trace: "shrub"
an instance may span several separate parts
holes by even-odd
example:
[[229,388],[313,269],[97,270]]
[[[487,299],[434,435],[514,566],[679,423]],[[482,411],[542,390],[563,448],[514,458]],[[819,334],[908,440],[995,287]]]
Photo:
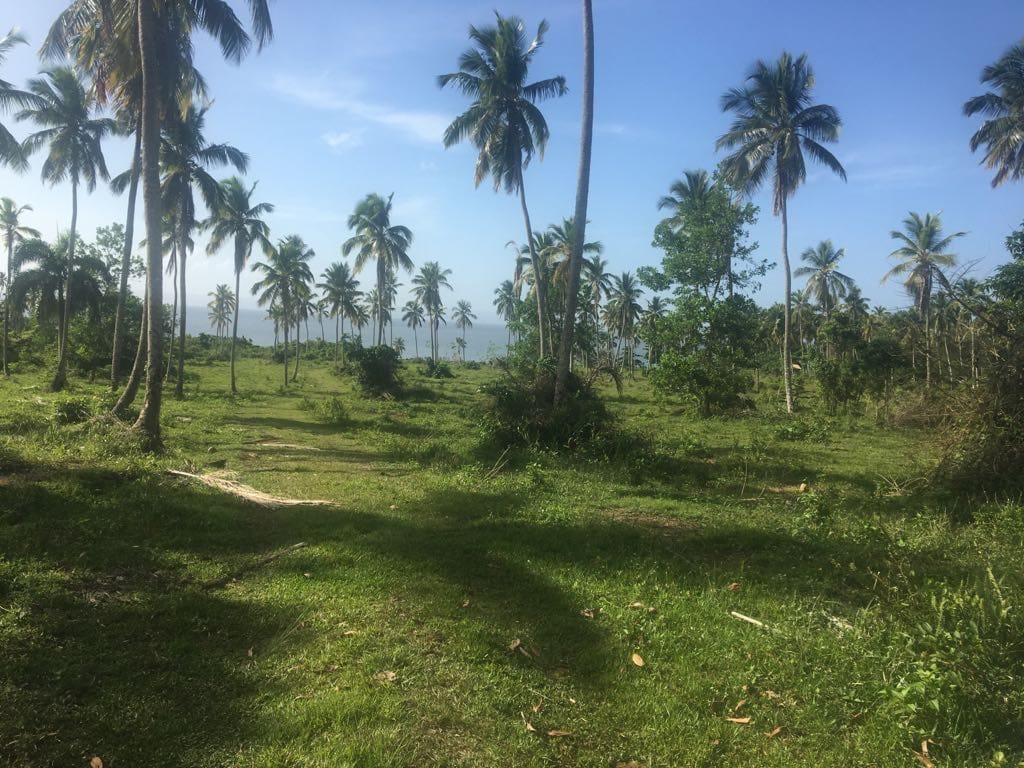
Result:
[[798,442],[802,441],[823,443],[828,441],[832,425],[827,422],[815,422],[803,420],[792,420],[783,424],[776,430],[775,437],[780,440]]
[[698,355],[685,355],[670,351],[664,354],[651,375],[654,386],[660,391],[687,395],[693,400],[700,416],[708,416],[715,412],[724,412],[753,407],[753,403],[745,394],[751,390],[752,382],[748,373],[740,369],[726,357],[706,354]]
[[92,412],[92,403],[89,398],[78,396],[64,396],[55,400],[53,421],[59,425],[63,425],[80,423],[88,419]]
[[307,397],[302,400],[302,407],[311,412],[316,419],[324,423],[339,426],[347,424],[349,420],[347,409],[337,395],[324,400],[313,400]]
[[365,393],[378,396],[385,395],[395,396],[401,391],[401,382],[397,374],[401,366],[401,361],[397,352],[391,346],[381,345],[353,350],[350,358],[355,365],[357,381]]
[[857,362],[849,360],[833,360],[823,359],[818,361],[815,370],[822,395],[829,413],[834,414],[840,407],[847,408],[856,403],[864,394],[866,383],[861,367]]
[[426,364],[422,371],[423,375],[430,378],[439,379],[445,379],[454,378],[454,375],[449,364],[443,360],[435,361],[429,358]]

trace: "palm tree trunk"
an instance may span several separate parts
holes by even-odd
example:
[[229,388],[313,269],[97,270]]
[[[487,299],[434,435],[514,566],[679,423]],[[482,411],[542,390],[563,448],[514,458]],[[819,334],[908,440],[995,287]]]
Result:
[[385,265],[382,259],[378,257],[377,264],[377,295],[378,307],[377,330],[377,337],[376,344],[383,347],[384,341],[384,330],[385,308],[384,290],[385,286]]
[[336,315],[336,338],[335,361],[335,366],[337,369],[339,362],[340,346],[340,313]]
[[66,384],[68,359],[68,339],[71,311],[71,284],[74,271],[78,207],[78,177],[72,176],[72,213],[64,291],[64,298],[62,316],[59,326],[59,356],[57,370],[51,386],[53,392],[62,390]]
[[292,377],[293,382],[297,380],[297,375],[299,370],[299,366],[301,354],[301,322],[297,316],[296,321],[296,332],[295,341],[296,345],[295,364],[294,371]]
[[14,233],[8,231],[6,240],[7,250],[6,280],[3,315],[2,365],[2,372],[4,376],[9,376],[8,355],[9,325],[10,315],[11,289],[13,282],[12,272]]
[[525,224],[528,244],[534,276],[535,295],[537,306],[539,347],[539,359],[544,357],[545,353],[546,291],[542,270],[536,250],[529,213],[526,200],[521,161],[517,172],[521,206]]
[[976,357],[975,336],[974,321],[972,317],[970,327],[970,352],[971,368],[972,388],[976,388],[977,384],[977,372]]
[[172,279],[173,299],[172,305],[170,335],[169,340],[167,362],[163,370],[164,380],[168,378],[172,369],[173,356],[174,352],[174,342],[176,338],[178,317],[178,263],[177,246],[175,243],[172,247],[172,256],[174,267]]
[[594,111],[594,38],[592,0],[582,0],[584,79],[580,155],[574,218],[574,228],[575,240],[570,258],[568,287],[566,294],[557,372],[553,398],[555,405],[559,404],[564,394],[571,366],[576,319],[576,310],[583,257],[591,164]]
[[230,377],[231,395],[237,394],[235,369],[236,343],[238,330],[239,310],[240,270],[235,270],[235,305],[233,315],[232,335],[230,351]]
[[148,312],[148,292],[143,299],[142,315],[140,319],[140,329],[133,366],[124,390],[111,412],[118,417],[123,416],[126,410],[135,400],[145,367],[145,359],[146,355],[149,317]]
[[178,362],[175,395],[179,399],[183,397],[185,349],[186,339],[186,311],[187,307],[186,292],[186,263],[188,246],[186,240],[185,229],[182,225],[177,267],[179,283],[178,296],[180,314],[178,344]]
[[128,292],[128,280],[131,264],[131,255],[133,248],[135,209],[140,171],[142,128],[137,125],[135,132],[135,143],[128,194],[128,202],[125,229],[125,240],[122,258],[118,299],[116,307],[112,346],[111,371],[111,389],[115,390],[119,382],[119,360],[123,344],[123,330],[124,310]]
[[162,358],[161,320],[162,304],[161,201],[159,183],[160,114],[158,61],[155,49],[155,10],[153,4],[141,1],[138,5],[140,52],[143,83],[142,125],[143,191],[147,240],[148,290],[149,299],[147,328],[148,340],[148,362],[146,398],[135,427],[142,434],[147,447],[156,448],[160,446],[160,432],[159,419],[162,400],[162,383],[160,373]]
[[921,300],[921,310],[924,322],[925,348],[925,358],[926,390],[930,390],[931,384],[931,340],[930,317],[930,300],[931,284],[930,275],[925,278]]
[[284,358],[284,384],[286,388],[289,383],[289,363],[288,359],[289,339],[289,324],[286,320],[284,324],[284,342],[283,346]]
[[787,203],[785,195],[783,193],[781,205],[782,239],[782,255],[784,267],[785,295],[784,306],[783,351],[783,374],[786,408],[787,413],[793,413],[792,382],[792,362],[790,344],[790,331],[792,288],[792,278],[788,250],[788,226]]
[[418,335],[416,326],[413,326],[414,334],[414,341],[416,353],[416,358],[419,359],[418,348]]

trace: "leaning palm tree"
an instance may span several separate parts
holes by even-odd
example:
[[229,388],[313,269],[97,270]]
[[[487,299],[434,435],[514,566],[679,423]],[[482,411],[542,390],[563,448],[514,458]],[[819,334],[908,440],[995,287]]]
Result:
[[463,343],[460,348],[463,356],[463,362],[465,362],[466,334],[466,330],[473,325],[472,321],[478,317],[472,312],[471,304],[467,301],[461,300],[457,302],[451,316],[463,334],[461,338]]
[[[539,268],[526,199],[523,172],[535,154],[543,158],[550,131],[536,102],[563,95],[567,91],[564,77],[560,76],[528,83],[529,68],[542,44],[549,24],[541,22],[532,41],[527,38],[524,21],[517,17],[504,17],[496,13],[496,24],[483,27],[469,26],[469,37],[474,45],[460,55],[458,72],[438,76],[438,85],[443,88],[451,84],[472,100],[468,109],[453,120],[444,133],[443,141],[446,149],[469,138],[478,152],[474,180],[477,187],[490,176],[496,191],[502,188],[508,193],[518,193],[527,235],[527,244],[536,272]],[[541,284],[537,296],[539,355],[545,356],[546,320],[546,295]]]
[[278,306],[281,312],[284,335],[284,383],[286,387],[289,382],[288,351],[290,324],[297,321],[299,302],[305,299],[303,289],[314,281],[308,263],[315,254],[297,234],[282,239],[266,256],[266,261],[254,263],[253,270],[264,276],[252,286],[252,294],[257,296],[259,306]]
[[341,338],[344,332],[343,323],[345,318],[350,316],[350,308],[359,295],[358,287],[360,282],[355,279],[347,262],[335,262],[326,269],[322,276],[322,282],[317,286],[322,291],[328,316],[336,318],[336,334],[335,365],[339,365],[339,354],[341,350]]
[[2,375],[9,375],[8,356],[10,309],[10,289],[14,279],[14,248],[29,239],[40,238],[40,232],[21,223],[21,217],[25,212],[32,211],[32,207],[27,205],[19,207],[11,198],[5,197],[0,200],[0,231],[6,251],[7,263],[5,274],[5,285],[2,350]]
[[[0,165],[7,165],[19,171],[27,170],[28,165],[26,156],[21,145],[4,125],[0,122]],[[9,82],[0,78],[0,108],[6,109],[13,105],[22,108],[37,106],[37,100],[35,95],[16,88]],[[26,43],[25,37],[15,28],[0,38],[0,66],[4,63],[10,51],[17,45]]]
[[415,355],[419,360],[418,345],[418,328],[424,324],[425,320],[425,313],[422,305],[418,300],[412,299],[405,304],[402,318],[406,325],[412,329],[414,334]]
[[807,277],[806,292],[815,297],[825,314],[826,318],[830,317],[832,311],[839,299],[844,298],[855,286],[853,278],[838,271],[838,265],[845,255],[845,248],[836,249],[831,240],[823,240],[815,248],[807,248],[801,255],[801,259],[808,265],[795,270],[794,277]]
[[965,231],[944,235],[940,215],[928,213],[923,216],[911,211],[903,223],[903,231],[893,230],[890,237],[902,244],[890,254],[890,258],[897,259],[897,264],[883,277],[883,281],[893,277],[902,277],[908,291],[914,295],[917,311],[923,323],[925,360],[926,389],[931,387],[931,350],[930,303],[934,285],[937,281],[941,287],[949,287],[949,282],[942,269],[956,266],[956,255],[947,251],[953,241],[965,235]]
[[208,294],[210,301],[207,306],[208,310],[208,318],[216,334],[218,339],[226,335],[226,331],[230,324],[230,320],[236,305],[235,295],[227,284],[218,284],[214,290]]
[[[57,67],[44,72],[43,76],[30,80],[29,89],[39,102],[18,112],[18,119],[33,121],[41,129],[26,138],[24,144],[27,154],[45,147],[49,150],[42,168],[42,177],[52,185],[70,180],[72,192],[72,210],[69,234],[69,262],[74,264],[77,235],[78,197],[79,184],[84,183],[88,192],[95,190],[97,177],[106,181],[109,177],[101,146],[102,139],[115,132],[116,126],[112,119],[94,116],[96,100],[88,94],[80,77],[68,67]],[[67,336],[70,316],[61,321],[58,367],[51,386],[54,391],[63,389],[67,376]],[[67,301],[65,306],[70,310],[71,302]],[[70,291],[70,283],[65,290]]]
[[838,140],[841,123],[837,110],[833,106],[811,103],[815,79],[805,54],[795,58],[784,52],[774,64],[758,60],[748,77],[746,86],[731,89],[722,96],[722,110],[734,112],[736,116],[730,128],[716,143],[716,148],[734,150],[722,164],[724,179],[734,187],[752,193],[770,177],[773,190],[773,211],[782,221],[782,252],[785,282],[783,345],[783,370],[787,413],[793,410],[791,378],[790,324],[792,280],[788,251],[788,228],[787,203],[806,178],[805,154],[846,180],[845,171],[839,161],[822,144]]
[[[251,199],[257,183],[246,189],[241,179],[236,176],[221,181],[220,192],[210,216],[203,224],[203,228],[211,232],[206,252],[212,255],[230,240],[233,246],[233,263],[235,279],[235,297],[240,296],[240,277],[252,252],[253,247],[259,245],[265,254],[273,248],[269,240],[269,227],[261,217],[274,211],[274,206],[269,203],[253,203]],[[237,300],[233,310],[232,333],[230,357],[230,378],[232,395],[237,393],[235,370],[235,351],[237,338],[239,305]]]
[[414,236],[408,227],[392,224],[390,219],[392,207],[393,193],[386,198],[373,192],[360,201],[348,219],[348,227],[356,233],[344,242],[341,253],[346,256],[355,251],[354,271],[358,272],[371,260],[375,260],[377,267],[377,292],[379,297],[377,319],[377,345],[383,345],[386,304],[385,298],[388,293],[386,284],[389,272],[395,273],[400,268],[411,271],[414,265],[408,253]]
[[980,78],[982,83],[990,86],[992,90],[968,100],[963,107],[966,116],[982,115],[987,119],[971,138],[970,147],[973,153],[985,147],[983,162],[987,167],[996,171],[992,181],[993,188],[1009,178],[1017,180],[1024,176],[1024,44],[1016,44],[994,64],[985,67]]

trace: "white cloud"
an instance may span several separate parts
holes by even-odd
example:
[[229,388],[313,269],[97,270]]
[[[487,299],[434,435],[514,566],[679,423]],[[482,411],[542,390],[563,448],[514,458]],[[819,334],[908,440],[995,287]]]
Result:
[[440,145],[442,135],[450,120],[447,116],[432,112],[402,109],[365,100],[357,95],[362,89],[361,83],[351,80],[334,80],[332,86],[324,85],[323,78],[314,79],[278,74],[271,81],[271,89],[286,98],[314,109],[341,112],[362,121],[391,128],[415,141]]
[[329,131],[321,135],[321,139],[332,149],[341,150],[356,147],[362,145],[362,131]]

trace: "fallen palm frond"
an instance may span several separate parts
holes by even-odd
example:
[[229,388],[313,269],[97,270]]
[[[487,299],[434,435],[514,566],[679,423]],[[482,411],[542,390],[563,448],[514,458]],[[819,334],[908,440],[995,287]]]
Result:
[[257,490],[233,480],[215,474],[196,474],[175,470],[167,470],[170,475],[199,482],[210,487],[265,507],[298,506],[327,506],[335,503],[329,500],[299,499],[273,496]]

